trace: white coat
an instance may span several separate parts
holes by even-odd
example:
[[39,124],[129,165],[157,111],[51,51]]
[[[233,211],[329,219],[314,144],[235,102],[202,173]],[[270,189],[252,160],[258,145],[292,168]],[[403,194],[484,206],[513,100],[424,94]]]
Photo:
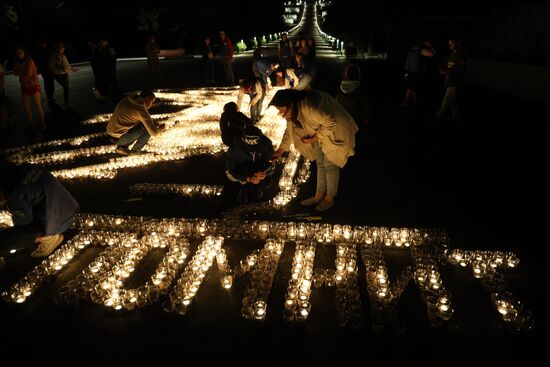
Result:
[[312,144],[305,144],[301,141],[302,137],[311,136],[315,134],[319,137],[320,146],[327,160],[341,168],[345,166],[349,157],[354,155],[355,137],[358,128],[352,116],[331,96],[323,92],[315,90],[309,90],[304,99],[297,104],[298,111],[297,118],[303,127],[297,127],[291,120],[287,118],[287,126],[279,148],[286,152],[292,143],[299,152],[309,160],[316,160]]

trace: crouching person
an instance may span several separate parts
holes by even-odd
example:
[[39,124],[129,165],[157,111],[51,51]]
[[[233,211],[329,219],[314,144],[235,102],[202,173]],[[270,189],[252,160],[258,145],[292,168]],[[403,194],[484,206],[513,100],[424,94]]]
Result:
[[[148,141],[151,136],[156,136],[166,129],[164,124],[157,125],[152,119],[148,111],[155,101],[155,96],[153,92],[149,90],[144,90],[138,95],[133,95],[126,97],[119,102],[114,111],[107,125],[106,132],[117,146],[116,152],[120,154],[125,155],[141,151]],[[128,148],[135,142],[132,149]]]
[[237,182],[241,185],[237,200],[240,203],[246,203],[250,201],[261,199],[265,191],[271,186],[274,167],[270,160],[274,152],[273,144],[269,138],[264,135],[260,129],[252,125],[252,121],[247,118],[245,119],[233,119],[230,123],[241,125],[232,127],[240,129],[240,134],[236,134],[234,140],[227,153],[226,172],[228,178],[232,181]]
[[0,182],[0,206],[7,208],[11,214],[14,227],[0,231],[0,252],[4,253],[14,248],[30,247],[36,244],[37,248],[30,254],[34,257],[45,257],[51,254],[63,241],[63,234],[71,225],[79,209],[79,204],[56,178],[51,175],[45,168],[37,166],[26,166],[18,167],[5,163],[0,163],[0,170],[3,178]]

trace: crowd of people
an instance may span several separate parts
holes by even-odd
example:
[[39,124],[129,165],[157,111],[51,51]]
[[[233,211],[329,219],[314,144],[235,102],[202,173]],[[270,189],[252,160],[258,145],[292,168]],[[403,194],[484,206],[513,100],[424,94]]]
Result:
[[[355,153],[357,132],[367,126],[370,116],[370,101],[362,80],[360,67],[353,64],[346,65],[338,93],[335,97],[311,87],[317,73],[315,62],[316,48],[313,39],[306,40],[300,35],[292,42],[285,33],[277,45],[277,60],[267,60],[258,49],[254,54],[250,76],[240,81],[236,101],[225,104],[220,120],[221,141],[227,146],[226,159],[226,177],[239,187],[236,202],[243,203],[265,199],[265,193],[272,185],[276,162],[293,145],[306,159],[316,162],[316,186],[313,195],[300,201],[301,206],[311,206],[321,213],[334,207],[338,191],[340,171]],[[79,208],[78,203],[59,182],[45,168],[32,166],[17,166],[1,161],[0,205],[8,208],[13,216],[15,227],[0,232],[0,247],[37,245],[32,256],[40,257],[49,255],[63,240],[63,233],[70,225]],[[70,65],[66,56],[64,43],[56,43],[53,50],[49,50],[47,43],[41,42],[33,60],[23,46],[17,47],[13,73],[19,77],[25,110],[31,129],[45,130],[44,111],[41,101],[41,86],[38,77],[42,76],[49,105],[55,103],[54,95],[55,81],[62,86],[65,105],[70,105],[69,75],[78,70]],[[117,147],[116,152],[121,155],[137,154],[144,148],[151,136],[162,134],[166,126],[154,122],[149,112],[156,98],[152,90],[144,89],[139,94],[126,96],[119,101],[106,127],[106,134]],[[445,94],[436,117],[441,120],[450,110],[453,119],[459,119],[458,96],[468,59],[457,38],[450,38],[448,44],[450,53],[439,72],[445,76]],[[422,89],[430,69],[429,64],[437,53],[429,41],[410,49],[405,64],[405,94],[402,105],[409,109],[418,103],[417,91]],[[104,38],[97,43],[89,43],[90,57],[98,99],[119,92],[116,75],[116,53]],[[225,85],[235,85],[232,61],[234,50],[232,40],[221,30],[218,44],[214,44],[208,36],[204,40],[203,58],[206,85],[215,85],[214,62],[219,59],[225,75]],[[261,119],[265,96],[274,83],[285,88],[276,92],[268,106],[276,108],[287,124],[281,142],[272,142],[256,125]],[[147,64],[153,80],[160,77],[158,58],[160,48],[152,35],[146,42]],[[245,94],[249,96],[249,116],[240,111]],[[3,95],[4,64],[0,70],[0,99]],[[40,122],[34,123],[31,102],[35,105]]]

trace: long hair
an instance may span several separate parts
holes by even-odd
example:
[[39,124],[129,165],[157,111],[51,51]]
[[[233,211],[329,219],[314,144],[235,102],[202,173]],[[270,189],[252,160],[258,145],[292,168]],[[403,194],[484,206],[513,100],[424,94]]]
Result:
[[274,105],[272,106],[281,107],[292,108],[292,113],[291,120],[295,125],[299,127],[303,127],[302,123],[297,119],[298,111],[298,103],[306,98],[308,91],[300,91],[288,89],[284,89],[276,92],[269,104],[269,106]]

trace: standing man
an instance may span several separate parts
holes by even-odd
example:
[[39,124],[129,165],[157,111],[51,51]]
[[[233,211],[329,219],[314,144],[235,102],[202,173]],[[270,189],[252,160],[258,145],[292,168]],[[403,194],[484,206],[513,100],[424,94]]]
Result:
[[235,83],[233,68],[232,63],[233,62],[234,48],[233,44],[230,38],[226,35],[223,30],[219,32],[221,41],[220,50],[222,66],[225,74],[226,82],[229,85],[234,85]]
[[153,85],[160,81],[160,63],[159,58],[160,48],[156,41],[155,35],[150,35],[147,40],[145,47],[146,52],[148,69],[151,76]]
[[292,43],[288,38],[288,34],[284,33],[281,40],[279,42],[278,49],[278,53],[280,64],[283,69],[290,68],[292,60]]
[[64,98],[65,106],[68,107],[69,105],[69,73],[77,71],[77,69],[72,67],[69,63],[65,54],[65,45],[62,43],[56,43],[55,47],[55,51],[52,55],[50,59],[49,65],[52,72],[56,81],[63,87],[64,94]]
[[35,53],[35,61],[37,68],[38,72],[42,77],[44,83],[45,91],[48,103],[50,109],[55,102],[54,95],[54,75],[49,65],[50,59],[52,52],[48,46],[47,42],[43,40],[44,41],[40,41],[37,49]]
[[[153,92],[149,90],[144,90],[138,95],[134,95],[126,97],[118,104],[107,125],[106,130],[108,135],[116,141],[117,148],[116,152],[123,155],[127,155],[131,153],[138,152],[146,145],[151,136],[156,136],[166,129],[164,124],[158,125],[152,120],[148,110],[153,104],[156,98]],[[135,142],[131,150],[128,147]]]
[[441,120],[450,109],[452,117],[455,122],[459,122],[459,105],[458,100],[459,90],[462,84],[465,70],[467,65],[467,57],[460,44],[457,37],[449,37],[448,44],[449,49],[451,52],[447,59],[446,65],[439,70],[441,74],[445,75],[445,83],[446,91],[440,108],[436,116],[436,120]]

